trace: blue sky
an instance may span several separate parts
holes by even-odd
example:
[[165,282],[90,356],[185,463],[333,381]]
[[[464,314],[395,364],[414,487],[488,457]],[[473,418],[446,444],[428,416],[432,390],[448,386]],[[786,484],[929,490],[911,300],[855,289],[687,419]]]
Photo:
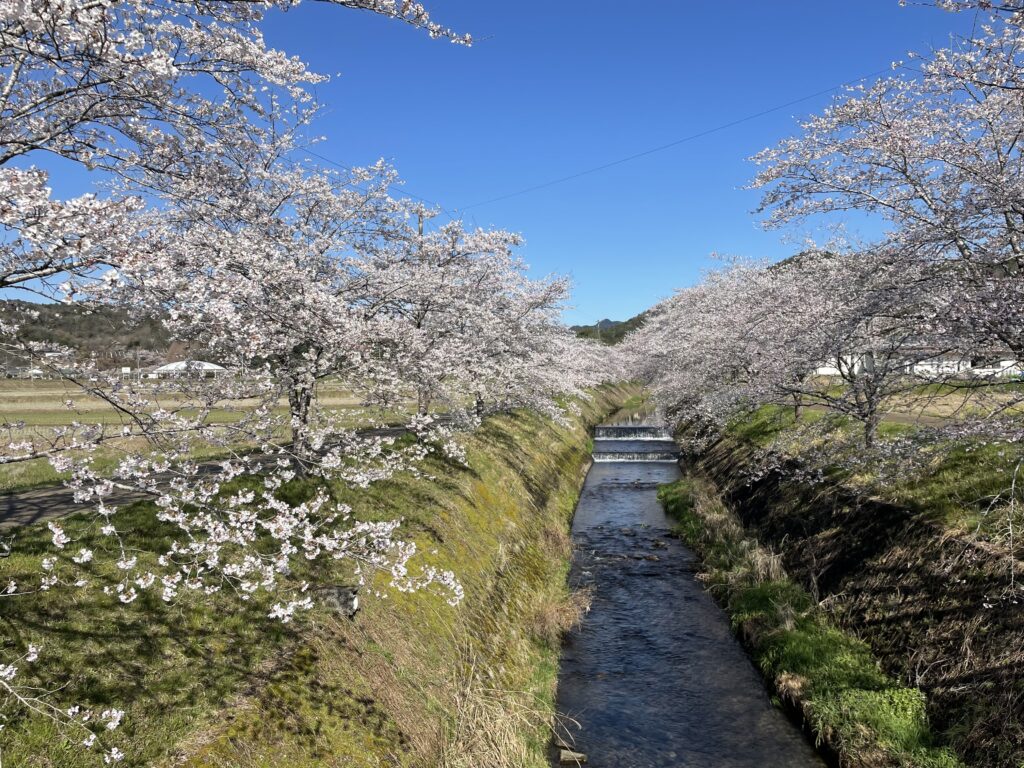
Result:
[[[630,3],[601,0],[429,0],[435,19],[478,38],[473,48],[457,47],[381,17],[313,2],[270,15],[264,31],[268,43],[300,56],[332,80],[316,89],[325,112],[313,130],[328,137],[315,151],[344,165],[368,164],[382,157],[399,169],[409,191],[460,213],[469,225],[496,226],[521,232],[527,240],[522,252],[534,274],[561,273],[574,278],[574,307],[565,314],[568,322],[590,322],[605,317],[625,319],[700,277],[712,252],[778,259],[798,250],[803,232],[764,232],[753,213],[759,194],[742,189],[754,173],[747,157],[794,131],[796,118],[822,109],[830,97],[821,95],[663,151],[567,182],[484,205],[475,204],[585,170],[755,114],[885,68],[908,51],[947,45],[952,33],[969,31],[974,16],[898,4],[897,0],[781,0],[777,2],[695,2],[688,0]],[[59,195],[82,192],[77,172],[62,180],[55,168],[52,184]]]
[[327,110],[316,130],[329,138],[316,151],[345,164],[361,164],[383,157],[398,167],[409,191],[462,213],[468,223],[512,229],[526,236],[523,254],[534,272],[570,274],[575,284],[571,323],[628,317],[699,277],[713,251],[779,259],[796,250],[803,233],[764,232],[753,215],[759,195],[742,189],[753,173],[748,156],[794,131],[796,117],[821,109],[830,98],[826,94],[646,157],[541,190],[476,207],[468,206],[686,137],[885,68],[908,52],[946,45],[951,33],[969,30],[974,17],[923,7],[900,7],[897,0],[784,0],[780,2],[662,2],[436,0],[428,4],[435,18],[480,40],[470,49],[453,46],[373,16],[306,2],[293,12],[275,15],[266,31],[268,42],[301,55],[322,73],[341,73],[317,91]]

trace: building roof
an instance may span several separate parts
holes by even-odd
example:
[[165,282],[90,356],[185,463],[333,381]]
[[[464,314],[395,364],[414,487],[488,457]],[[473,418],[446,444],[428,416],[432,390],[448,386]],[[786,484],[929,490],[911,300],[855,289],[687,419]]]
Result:
[[223,367],[210,362],[200,361],[178,361],[159,366],[152,371],[158,373],[190,372],[193,371],[225,371]]

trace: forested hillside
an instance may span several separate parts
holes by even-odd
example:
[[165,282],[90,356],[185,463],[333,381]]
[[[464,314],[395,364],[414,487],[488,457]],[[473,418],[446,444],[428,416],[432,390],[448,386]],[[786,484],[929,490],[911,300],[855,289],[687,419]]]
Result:
[[582,325],[572,326],[572,330],[581,338],[593,339],[609,345],[617,344],[631,331],[642,326],[648,317],[646,311],[624,321],[619,321],[604,319],[590,325]]
[[[153,317],[135,317],[122,308],[87,306],[83,304],[38,304],[15,300],[0,301],[0,322],[19,325],[23,339],[55,348],[71,348],[80,356],[96,355],[111,361],[162,358],[171,343],[170,336],[159,320]],[[3,361],[8,365],[16,365],[18,360]]]

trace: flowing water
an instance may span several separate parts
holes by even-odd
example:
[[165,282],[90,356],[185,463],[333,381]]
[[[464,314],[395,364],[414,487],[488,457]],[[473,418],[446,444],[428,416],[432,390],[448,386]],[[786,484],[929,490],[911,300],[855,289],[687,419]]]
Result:
[[732,634],[727,618],[694,577],[695,555],[668,534],[671,527],[656,497],[657,485],[679,479],[675,447],[659,426],[630,424],[623,428],[599,427],[595,437],[595,462],[587,476],[572,527],[577,550],[570,577],[575,587],[592,590],[592,608],[581,626],[568,636],[563,652],[558,695],[558,710],[570,718],[559,730],[561,739],[586,755],[588,768],[790,768],[819,768],[824,765],[796,727],[770,701],[760,677]]

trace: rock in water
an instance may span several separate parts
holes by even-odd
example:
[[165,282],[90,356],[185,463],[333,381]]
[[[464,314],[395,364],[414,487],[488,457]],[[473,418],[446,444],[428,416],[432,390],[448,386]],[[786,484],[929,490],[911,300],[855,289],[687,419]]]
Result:
[[567,749],[561,749],[559,761],[561,765],[581,765],[587,763],[587,755]]

